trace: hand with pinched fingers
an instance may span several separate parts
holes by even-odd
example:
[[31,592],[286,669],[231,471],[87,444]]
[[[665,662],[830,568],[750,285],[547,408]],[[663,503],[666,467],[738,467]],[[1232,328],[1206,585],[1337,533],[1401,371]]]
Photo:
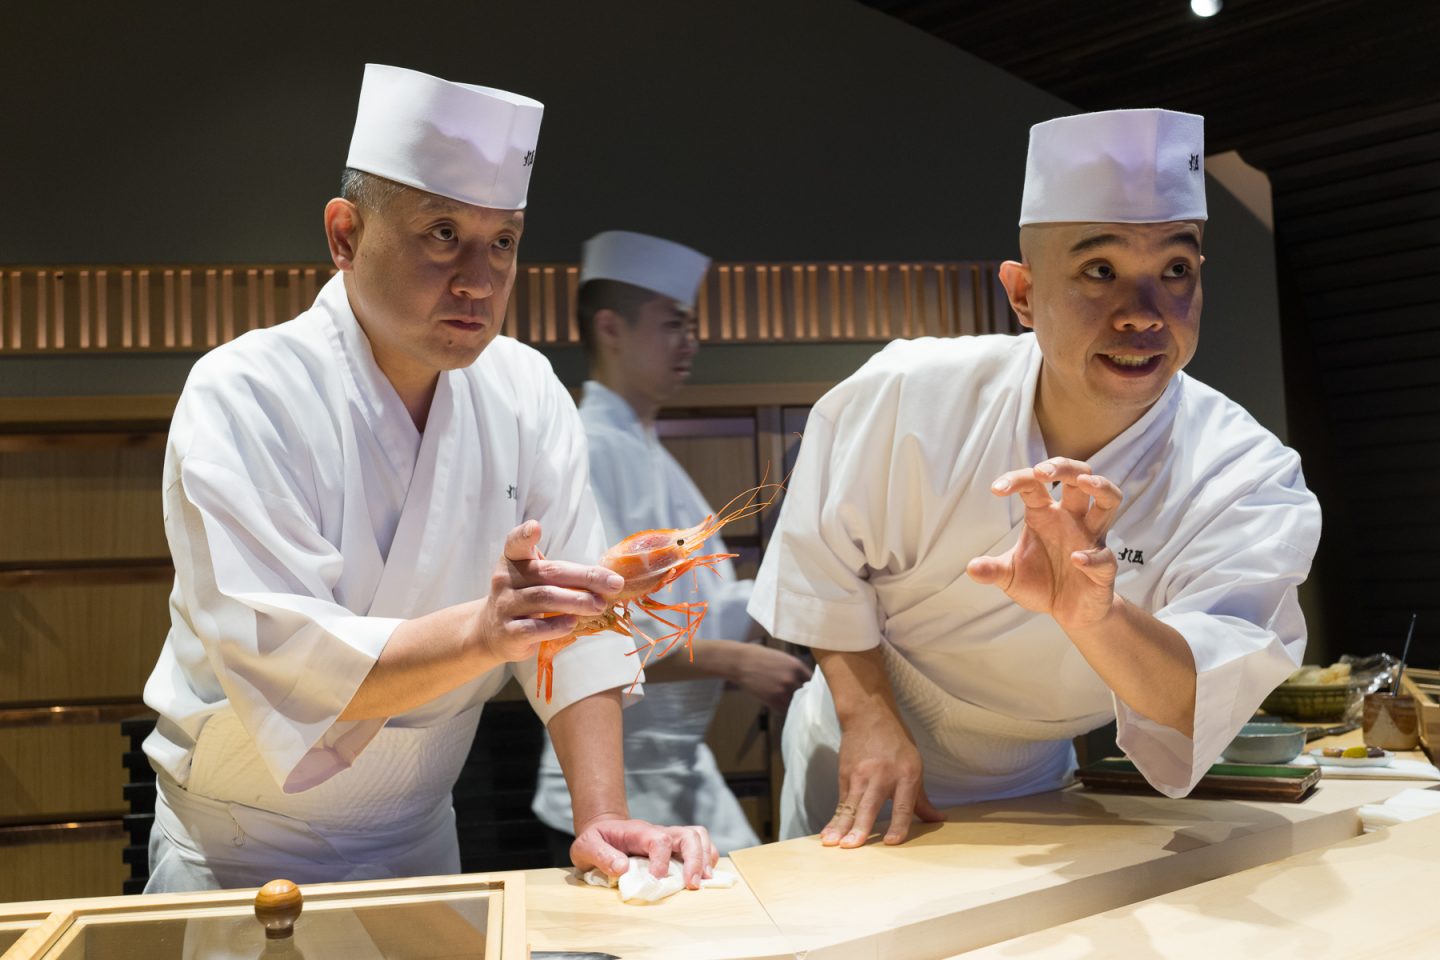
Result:
[[601,613],[624,587],[624,579],[603,567],[545,559],[538,549],[541,532],[539,521],[530,520],[513,529],[507,536],[503,552],[491,577],[489,598],[480,606],[476,631],[479,641],[499,660],[513,662],[535,656],[538,643],[564,638],[573,632],[580,617]]
[[[1017,544],[1002,556],[979,556],[968,563],[967,572],[976,582],[997,585],[1020,606],[1051,615],[1066,631],[1094,625],[1110,613],[1115,602],[1116,556],[1106,545],[1106,537],[1123,497],[1119,488],[1106,478],[1092,474],[1088,463],[1056,456],[1031,468],[1006,472],[991,485],[996,496],[1019,495],[1025,507],[1024,525]],[[1052,495],[1051,484],[1059,483],[1059,499]]]

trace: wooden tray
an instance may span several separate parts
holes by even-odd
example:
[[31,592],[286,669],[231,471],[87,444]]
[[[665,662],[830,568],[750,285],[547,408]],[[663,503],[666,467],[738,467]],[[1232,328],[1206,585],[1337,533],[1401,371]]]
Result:
[[[1192,798],[1227,799],[1298,802],[1304,800],[1320,780],[1321,772],[1318,767],[1296,767],[1279,765],[1235,764],[1214,764],[1188,795]],[[1080,768],[1076,776],[1086,788],[1103,792],[1157,794],[1131,761],[1111,758]]]

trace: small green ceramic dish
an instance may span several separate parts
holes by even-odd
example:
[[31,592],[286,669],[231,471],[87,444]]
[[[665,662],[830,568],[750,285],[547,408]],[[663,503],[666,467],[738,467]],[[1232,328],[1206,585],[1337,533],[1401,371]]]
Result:
[[1223,752],[1224,759],[1233,763],[1283,764],[1293,760],[1303,751],[1306,741],[1305,729],[1291,724],[1271,723],[1246,723]]

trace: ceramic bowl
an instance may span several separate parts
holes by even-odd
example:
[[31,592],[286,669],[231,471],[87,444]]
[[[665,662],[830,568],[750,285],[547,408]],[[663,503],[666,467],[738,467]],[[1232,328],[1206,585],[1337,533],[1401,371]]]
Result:
[[1283,764],[1292,761],[1303,751],[1306,741],[1306,733],[1303,728],[1292,724],[1270,723],[1246,723],[1223,752],[1224,759],[1229,762],[1271,764]]

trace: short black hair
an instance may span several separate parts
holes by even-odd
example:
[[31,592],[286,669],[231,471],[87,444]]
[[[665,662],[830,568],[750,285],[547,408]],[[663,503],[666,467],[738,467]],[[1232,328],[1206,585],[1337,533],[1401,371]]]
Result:
[[595,279],[582,284],[577,292],[576,305],[580,336],[587,358],[595,358],[594,318],[601,310],[610,309],[632,324],[638,320],[639,310],[652,299],[663,295],[649,289],[620,281],[605,279]]
[[347,166],[341,174],[341,197],[364,210],[381,211],[398,195],[407,188],[404,184]]

